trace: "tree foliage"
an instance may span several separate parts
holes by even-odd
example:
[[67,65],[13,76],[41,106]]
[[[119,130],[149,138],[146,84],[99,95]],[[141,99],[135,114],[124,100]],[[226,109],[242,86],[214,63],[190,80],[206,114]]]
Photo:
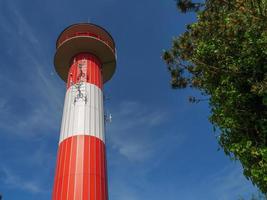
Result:
[[244,175],[256,185],[263,193],[267,194],[267,72],[267,0],[206,0],[204,4],[198,3],[194,3],[190,0],[177,0],[177,6],[182,12],[193,11],[197,11],[197,22],[187,26],[186,31],[181,35],[173,40],[172,46],[169,50],[164,52],[163,57],[167,65],[171,75],[171,84],[173,88],[181,88],[190,87],[199,89],[201,93],[209,98],[209,103],[211,110],[210,122],[221,131],[218,140],[220,145],[226,154],[232,158],[240,161],[244,170]]
[[190,0],[178,0],[177,3],[177,7],[182,13],[186,13],[188,11],[199,11],[199,9],[203,6],[205,5],[201,3],[194,3]]

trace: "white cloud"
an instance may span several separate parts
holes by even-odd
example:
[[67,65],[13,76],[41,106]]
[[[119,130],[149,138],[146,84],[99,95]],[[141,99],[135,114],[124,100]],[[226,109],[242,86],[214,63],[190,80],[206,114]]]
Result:
[[[224,200],[238,200],[240,196],[246,199],[250,199],[252,194],[257,194],[257,189],[252,187],[252,184],[246,180],[243,176],[239,166],[232,163],[226,167],[214,174],[208,175],[204,179],[200,180],[197,179],[193,182],[186,179],[186,174],[181,174],[181,179],[177,179],[177,181],[165,182],[167,181],[157,182],[151,181],[149,177],[149,173],[145,173],[140,176],[140,174],[137,176],[132,176],[132,180],[126,179],[123,176],[119,177],[114,177],[115,180],[110,184],[111,188],[111,198],[118,200],[140,200],[147,199],[160,200],[164,199],[171,200],[181,199],[186,200],[209,199]],[[134,174],[137,172],[129,172]],[[188,173],[189,178],[191,173]]]
[[181,135],[176,134],[172,134],[171,129],[169,131],[164,125],[164,130],[161,130],[164,124],[168,122],[170,115],[164,108],[153,108],[149,106],[140,104],[141,103],[130,101],[126,101],[128,102],[123,102],[116,108],[114,110],[112,123],[107,125],[107,133],[108,139],[107,143],[122,156],[130,161],[139,162],[144,162],[152,158],[161,151],[166,153],[171,146],[166,146],[166,142],[172,142],[176,143],[175,147],[180,144],[183,140]]
[[44,191],[42,186],[40,186],[39,182],[38,182],[34,180],[25,180],[23,179],[18,175],[14,173],[10,170],[4,167],[3,166],[0,172],[1,172],[2,176],[0,176],[0,178],[7,187],[14,188],[26,191],[32,193],[43,193],[47,191]]
[[136,188],[129,186],[130,185],[122,181],[117,181],[119,180],[112,182],[112,184],[110,184],[110,191],[113,191],[110,194],[110,199],[119,200],[141,200],[140,197],[140,193],[139,195],[137,190],[136,192]]
[[254,192],[256,192],[256,187],[254,191],[252,191],[251,183],[245,178],[242,172],[241,166],[233,163],[231,165],[227,166],[212,177],[211,176],[209,180],[206,180],[206,184],[212,185],[213,187],[213,192],[216,199],[221,200],[227,200],[235,198],[236,200],[241,195],[247,196]]
[[228,200],[237,200],[241,197],[245,198],[245,199],[249,198],[253,194],[257,194],[257,188],[253,187],[251,182],[250,182],[243,176],[241,167],[239,164],[231,162],[227,165],[222,166],[220,170],[215,173],[208,173],[208,169],[213,166],[207,167],[206,177],[203,176],[201,180],[196,179],[194,182],[187,183],[185,187],[175,191],[174,188],[171,192],[172,196],[179,195],[183,199],[191,200],[200,199],[205,199]]
[[[200,180],[198,174],[193,180],[192,175],[197,174],[197,166],[194,171],[188,171],[188,178],[178,170],[174,172],[176,178],[180,173],[181,179],[174,181],[172,177],[170,182],[163,178],[163,180],[157,178],[158,182],[151,181],[151,173],[155,173],[156,178],[158,176],[155,171],[159,168],[164,168],[166,165],[177,164],[178,160],[172,160],[166,161],[166,157],[175,151],[185,141],[185,137],[177,131],[168,130],[166,127],[172,127],[167,123],[172,116],[167,110],[161,107],[156,108],[131,101],[122,103],[116,108],[114,107],[113,116],[113,122],[107,128],[107,133],[108,137],[107,144],[111,146],[124,160],[120,159],[117,155],[108,160],[112,170],[116,170],[112,174],[111,186],[110,190],[111,198],[118,200],[135,200],[150,199],[159,200],[163,199],[174,200],[178,198],[187,200],[204,199],[226,200],[237,199],[241,196],[248,198],[251,194],[257,192],[253,188],[251,183],[245,179],[239,165],[231,163],[227,166],[223,165],[219,171],[210,175],[208,170],[213,166],[207,166],[206,176]],[[162,163],[163,160],[170,163]],[[154,121],[153,117],[159,118]]]
[[[3,130],[8,131],[13,134],[18,134],[23,133],[24,137],[40,133],[38,130],[45,130],[49,129],[58,130],[60,126],[59,121],[61,111],[62,113],[63,95],[63,89],[58,83],[55,78],[52,78],[51,73],[53,66],[49,65],[53,62],[48,62],[54,58],[47,58],[43,51],[43,45],[37,35],[37,30],[28,23],[15,4],[8,2],[6,5],[6,9],[11,12],[12,18],[4,15],[1,16],[0,20],[1,28],[8,34],[7,38],[12,38],[12,43],[5,47],[8,49],[12,49],[12,55],[6,55],[12,57],[16,54],[16,60],[12,63],[12,67],[9,72],[10,74],[1,75],[0,80],[7,86],[1,88],[2,98],[0,102],[0,109],[1,113],[5,113],[5,116],[2,115],[0,119],[0,126]],[[26,99],[31,106],[30,110],[26,110],[22,117],[18,115],[18,111],[11,112],[7,107],[15,107],[8,100],[11,98],[17,98],[17,96]],[[19,73],[23,74],[18,74],[16,69],[20,69]],[[20,77],[18,82],[16,77]],[[24,79],[20,79],[22,75]],[[62,86],[65,84],[62,81]]]
[[[47,39],[42,39],[38,34],[39,30],[32,26],[21,13],[19,8],[11,0],[0,4],[5,7],[0,7],[0,16],[0,31],[2,33],[1,43],[4,50],[1,55],[5,58],[1,64],[1,68],[9,69],[0,74],[0,90],[1,94],[0,103],[0,135],[5,140],[13,140],[15,145],[10,146],[5,149],[0,156],[2,161],[0,168],[0,174],[1,188],[10,188],[22,190],[30,193],[46,195],[51,192],[51,182],[47,183],[53,172],[55,163],[50,161],[55,159],[47,145],[47,136],[57,138],[57,133],[59,133],[61,112],[63,104],[64,84],[57,81],[56,76],[50,75],[53,70],[52,57],[48,57],[44,49],[45,45],[40,41],[47,41]],[[24,148],[23,145],[16,145],[23,140],[28,140],[22,142],[27,145],[30,138],[31,144]],[[34,149],[33,146],[39,146]]]

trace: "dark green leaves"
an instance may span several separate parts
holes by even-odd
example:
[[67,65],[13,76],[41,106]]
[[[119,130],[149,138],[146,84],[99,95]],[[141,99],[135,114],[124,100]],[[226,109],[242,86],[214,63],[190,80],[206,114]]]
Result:
[[[244,169],[244,175],[260,188],[262,192],[267,193],[267,76],[267,0],[207,0],[204,8],[200,11],[202,4],[193,2],[190,0],[177,0],[177,6],[182,12],[193,11],[197,11],[198,20],[197,22],[187,26],[187,30],[179,37],[174,39],[170,50],[164,52],[163,59],[165,60],[171,75],[171,84],[173,88],[178,88],[193,87],[199,89],[204,95],[208,95],[211,112],[210,120],[212,124],[220,130],[219,143],[227,155],[240,161]],[[202,100],[190,96],[189,101],[196,104]]]
[[204,4],[198,3],[194,3],[190,0],[177,0],[177,7],[180,11],[184,13],[188,11],[198,11],[203,5]]

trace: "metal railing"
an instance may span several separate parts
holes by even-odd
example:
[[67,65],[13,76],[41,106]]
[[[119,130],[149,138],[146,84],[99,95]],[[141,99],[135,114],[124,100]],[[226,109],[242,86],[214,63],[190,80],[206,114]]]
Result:
[[101,37],[100,36],[93,33],[87,32],[75,32],[77,33],[70,34],[60,39],[60,42],[59,40],[57,48],[67,40],[75,37],[82,36],[87,36],[95,38],[102,41],[103,42],[107,45],[112,49],[113,53],[115,53],[115,48],[113,44],[106,40]]

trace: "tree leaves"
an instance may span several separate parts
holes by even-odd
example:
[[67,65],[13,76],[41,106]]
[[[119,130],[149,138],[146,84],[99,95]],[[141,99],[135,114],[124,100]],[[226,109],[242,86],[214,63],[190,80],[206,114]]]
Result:
[[[267,82],[267,0],[206,0],[205,5],[198,3],[194,3],[190,0],[178,0],[177,5],[182,12],[193,11],[197,11],[198,22],[187,26],[187,30],[181,36],[174,39],[170,50],[164,52],[163,59],[165,60],[171,75],[171,84],[174,89],[178,88],[193,87],[198,89],[205,95],[209,96],[209,102],[211,110],[210,122],[220,130],[219,143],[227,155],[234,159],[239,160],[243,166],[245,176],[261,189],[262,192],[267,193]],[[193,103],[200,103],[199,98],[191,97],[188,100]]]
[[199,11],[199,9],[204,5],[200,3],[194,3],[190,0],[178,0],[177,3],[177,7],[180,11],[184,13],[188,11]]

